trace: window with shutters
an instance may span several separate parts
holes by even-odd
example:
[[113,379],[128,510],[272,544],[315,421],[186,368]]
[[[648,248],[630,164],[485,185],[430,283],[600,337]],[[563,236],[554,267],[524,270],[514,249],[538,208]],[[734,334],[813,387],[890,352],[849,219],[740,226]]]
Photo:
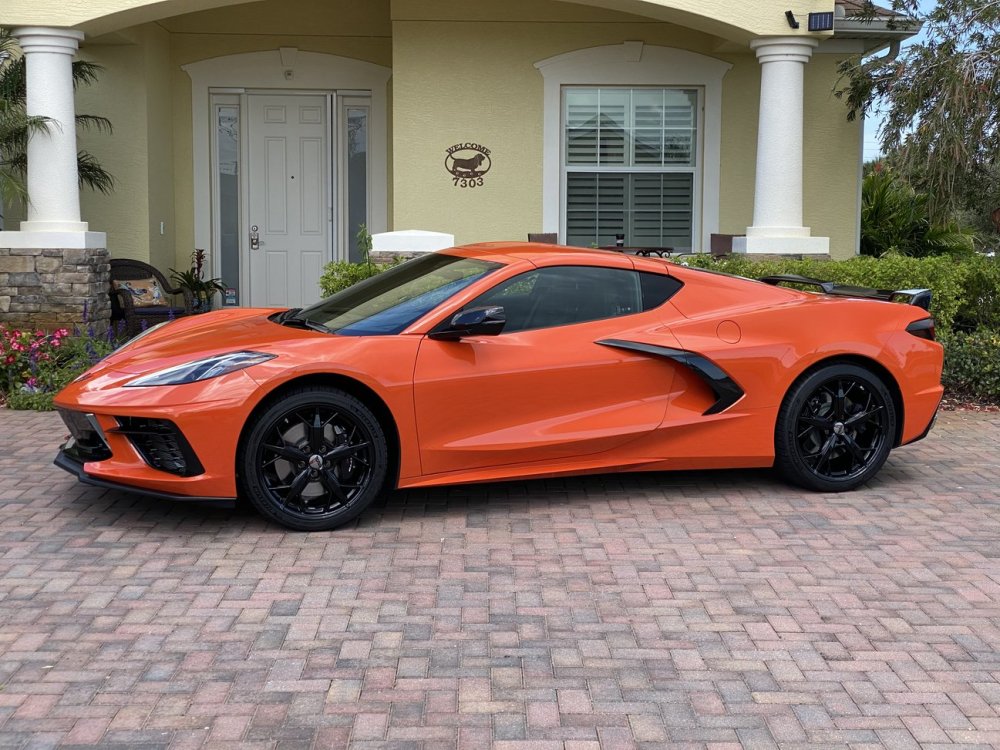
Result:
[[564,86],[562,90],[562,155],[565,235],[567,244],[585,247],[615,245],[616,235],[623,235],[626,246],[671,247],[679,251],[692,249],[696,222],[696,187],[699,183],[699,88],[599,87]]

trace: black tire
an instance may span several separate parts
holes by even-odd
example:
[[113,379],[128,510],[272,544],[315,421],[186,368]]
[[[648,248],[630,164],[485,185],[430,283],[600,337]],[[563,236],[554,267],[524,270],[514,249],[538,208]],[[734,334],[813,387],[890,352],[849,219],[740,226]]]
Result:
[[896,431],[897,417],[893,399],[882,379],[869,370],[852,364],[830,364],[805,374],[789,390],[779,411],[775,435],[776,469],[789,482],[812,490],[834,492],[853,490],[868,481],[880,470],[893,446]]
[[303,387],[284,394],[254,419],[241,445],[237,459],[242,493],[262,516],[288,528],[299,531],[320,531],[333,529],[354,519],[381,493],[388,474],[388,457],[384,431],[373,413],[358,399],[338,389],[322,387]]

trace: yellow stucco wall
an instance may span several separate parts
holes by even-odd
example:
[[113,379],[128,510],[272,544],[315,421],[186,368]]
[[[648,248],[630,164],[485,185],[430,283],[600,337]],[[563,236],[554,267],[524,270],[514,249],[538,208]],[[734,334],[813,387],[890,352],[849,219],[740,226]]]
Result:
[[[729,62],[733,66],[723,79],[721,173],[719,231],[740,234],[752,223],[760,66],[752,52],[720,52],[717,38],[665,23],[642,22],[625,15],[590,8],[573,21],[560,14],[566,6],[558,3],[494,2],[494,16],[484,15],[485,4],[479,4],[474,18],[468,19],[459,0],[436,0],[432,3],[395,0],[393,14],[394,107],[408,115],[395,119],[394,216],[396,228],[423,228],[454,233],[458,243],[497,239],[524,239],[527,232],[542,230],[543,80],[533,63],[569,51],[631,40],[694,51]],[[860,145],[860,123],[846,123],[846,108],[830,94],[836,78],[834,56],[819,55],[807,66],[806,87],[804,220],[818,236],[830,236],[833,257],[845,257],[855,252],[856,168]],[[457,189],[442,166],[447,146],[472,141],[491,148],[493,165],[481,189]]]
[[78,147],[90,151],[115,178],[116,191],[108,196],[85,189],[81,190],[81,209],[83,218],[90,223],[92,229],[107,232],[109,251],[116,257],[147,259],[149,255],[149,207],[148,184],[149,154],[145,46],[146,29],[135,29],[130,36],[138,43],[113,45],[92,45],[83,50],[81,57],[101,65],[103,69],[96,84],[78,89],[76,99],[77,112],[106,116],[113,125],[113,135],[87,130],[78,131]]
[[[580,4],[614,9],[677,23],[725,38],[744,41],[754,35],[783,34],[789,31],[783,14],[787,8],[802,16],[811,11],[833,11],[833,0],[745,0],[738,2],[727,0],[576,0]],[[104,33],[173,17],[208,8],[220,8],[245,4],[247,0],[5,0],[0,16],[0,24],[74,26],[91,33]],[[493,0],[462,0],[465,14],[482,18],[492,13]],[[420,0],[427,14],[438,14],[440,6],[451,6],[449,0]],[[355,7],[363,8],[368,2],[354,2]]]
[[805,84],[804,143],[804,177],[803,200],[804,225],[810,226],[812,235],[830,237],[831,257],[846,258],[858,253],[860,162],[862,151],[862,123],[860,119],[852,123],[846,121],[846,105],[832,93],[838,79],[837,64],[846,56],[842,54],[820,54],[814,56],[806,68]]
[[175,172],[173,138],[173,124],[171,120],[171,78],[170,35],[156,24],[149,24],[146,40],[146,91],[148,175],[148,214],[150,263],[161,269],[182,268],[187,264],[175,265],[175,246],[178,236],[175,220]]
[[[83,192],[84,217],[94,229],[108,232],[110,249],[115,256],[149,258],[160,268],[187,266],[194,243],[191,96],[190,79],[180,66],[203,59],[286,46],[355,58],[394,68],[390,90],[389,226],[396,229],[421,228],[453,232],[459,242],[493,239],[523,239],[527,232],[542,230],[542,77],[533,63],[565,52],[631,40],[695,51],[731,63],[723,85],[719,231],[741,234],[752,221],[760,66],[748,48],[692,29],[600,8],[548,0],[382,0],[360,3],[349,0],[267,0],[169,18],[91,41],[83,53],[106,67],[99,84],[78,93],[78,111],[105,114],[115,123],[114,137],[86,133],[81,140],[118,178],[120,191],[109,197]],[[835,258],[854,253],[860,125],[846,123],[843,104],[832,97],[837,56],[817,53],[806,68],[805,221],[815,235],[829,236]],[[494,150],[494,165],[482,188],[467,191],[454,187],[444,168],[445,147],[464,141],[477,141]]]

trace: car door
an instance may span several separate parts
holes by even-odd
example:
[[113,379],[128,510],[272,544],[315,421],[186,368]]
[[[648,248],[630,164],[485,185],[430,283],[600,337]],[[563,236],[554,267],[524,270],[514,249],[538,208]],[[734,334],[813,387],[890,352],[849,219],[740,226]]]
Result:
[[642,331],[676,347],[657,309],[680,285],[665,274],[651,280],[629,268],[574,265],[541,267],[506,280],[467,304],[464,309],[502,305],[508,322],[500,336],[470,336],[453,342],[423,338],[417,356],[414,377],[414,399],[423,474],[430,474],[527,462],[556,460],[605,452],[653,432],[663,420],[675,370],[671,363],[604,343],[631,329]]

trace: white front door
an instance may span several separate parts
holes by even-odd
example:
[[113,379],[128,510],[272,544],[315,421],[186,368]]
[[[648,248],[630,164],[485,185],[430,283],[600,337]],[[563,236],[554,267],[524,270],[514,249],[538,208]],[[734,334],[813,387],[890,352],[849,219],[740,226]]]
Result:
[[330,128],[326,95],[250,94],[248,98],[248,212],[246,220],[250,305],[257,307],[303,307],[320,299],[319,280],[324,264],[330,260],[331,214],[330,151],[328,147]]

